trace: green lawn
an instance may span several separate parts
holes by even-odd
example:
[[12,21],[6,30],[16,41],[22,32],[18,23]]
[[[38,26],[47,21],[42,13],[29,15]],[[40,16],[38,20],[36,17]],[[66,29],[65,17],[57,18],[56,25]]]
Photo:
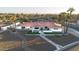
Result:
[[[62,32],[46,32],[43,34],[62,34]],[[32,32],[31,30],[26,32],[28,34],[41,34],[38,32]]]
[[41,34],[37,32],[30,32],[32,33],[27,33],[30,34]]
[[39,34],[41,33],[29,31],[28,30],[27,34]]
[[43,34],[62,34],[62,32],[54,32],[48,33],[50,32],[46,32]]

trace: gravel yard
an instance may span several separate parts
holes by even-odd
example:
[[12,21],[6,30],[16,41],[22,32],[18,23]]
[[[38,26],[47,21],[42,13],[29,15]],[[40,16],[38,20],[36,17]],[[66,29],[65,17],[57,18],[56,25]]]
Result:
[[[14,51],[19,50],[17,51],[22,50],[23,50],[23,51],[28,48],[23,49],[22,46],[22,39],[21,39],[15,35],[12,34],[8,31],[4,31],[6,32],[0,33],[0,39],[1,37],[0,41],[1,43],[0,44],[0,48],[1,50],[5,50],[9,49],[10,52],[11,50]],[[38,36],[25,36],[24,34],[25,40],[24,41],[26,46],[27,46],[33,51],[51,51],[56,50],[56,47],[53,46],[49,43],[45,41],[45,40]],[[26,50],[26,51],[27,51],[28,50]]]
[[55,42],[56,42],[56,43],[61,45],[64,46],[73,42],[79,41],[79,38],[76,37],[70,34],[69,35],[63,36],[48,36],[46,37]]
[[21,46],[21,40],[17,37],[13,35],[7,31],[0,33],[0,50],[6,50],[10,49],[17,48]]
[[38,36],[26,36],[26,44],[27,46],[35,51],[51,51],[56,50],[56,47],[53,46],[49,43],[40,37]]
[[21,41],[1,41],[0,44],[0,51],[5,50],[16,48],[19,48],[21,44]]

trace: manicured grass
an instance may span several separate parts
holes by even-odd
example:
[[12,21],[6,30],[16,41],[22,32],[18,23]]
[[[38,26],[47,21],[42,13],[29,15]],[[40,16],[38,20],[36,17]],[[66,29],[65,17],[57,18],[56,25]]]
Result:
[[48,33],[50,32],[45,32],[45,34],[62,34],[62,32],[54,32]]
[[41,33],[35,32],[27,32],[27,34],[39,34]]
[[27,31],[27,34],[41,34],[37,32]]
[[41,34],[37,32],[29,32],[31,33],[27,33],[30,34]]
[[[62,32],[46,32],[43,34],[62,34]],[[33,32],[31,30],[26,32],[28,33],[26,34],[41,34],[38,32]]]

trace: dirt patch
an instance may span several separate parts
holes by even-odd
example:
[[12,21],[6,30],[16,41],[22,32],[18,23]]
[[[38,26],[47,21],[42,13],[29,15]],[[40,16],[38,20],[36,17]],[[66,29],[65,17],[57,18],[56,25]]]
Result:
[[6,50],[19,47],[21,46],[21,41],[1,41],[0,44],[0,50]]
[[26,41],[26,43],[28,46],[35,45],[35,44],[38,45],[48,43],[44,41],[39,39],[38,37],[38,39],[34,39]]
[[74,47],[70,49],[68,50],[70,51],[79,51],[79,45],[78,45]]

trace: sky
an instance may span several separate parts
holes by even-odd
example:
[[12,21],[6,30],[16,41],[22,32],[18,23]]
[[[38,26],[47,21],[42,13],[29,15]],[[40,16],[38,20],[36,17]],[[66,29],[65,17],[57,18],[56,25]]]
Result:
[[76,10],[72,13],[77,13],[78,15],[79,11],[79,0],[1,0],[0,3],[0,13],[56,13],[56,14],[67,11],[68,9],[68,8],[72,7]]
[[[0,13],[33,13],[46,14],[48,13],[53,14],[57,14],[62,12],[66,12],[69,8],[65,7],[0,7]],[[79,13],[79,10],[78,12],[79,8],[77,8],[77,10],[74,11],[74,13]],[[76,8],[75,8],[75,9],[76,9]]]

